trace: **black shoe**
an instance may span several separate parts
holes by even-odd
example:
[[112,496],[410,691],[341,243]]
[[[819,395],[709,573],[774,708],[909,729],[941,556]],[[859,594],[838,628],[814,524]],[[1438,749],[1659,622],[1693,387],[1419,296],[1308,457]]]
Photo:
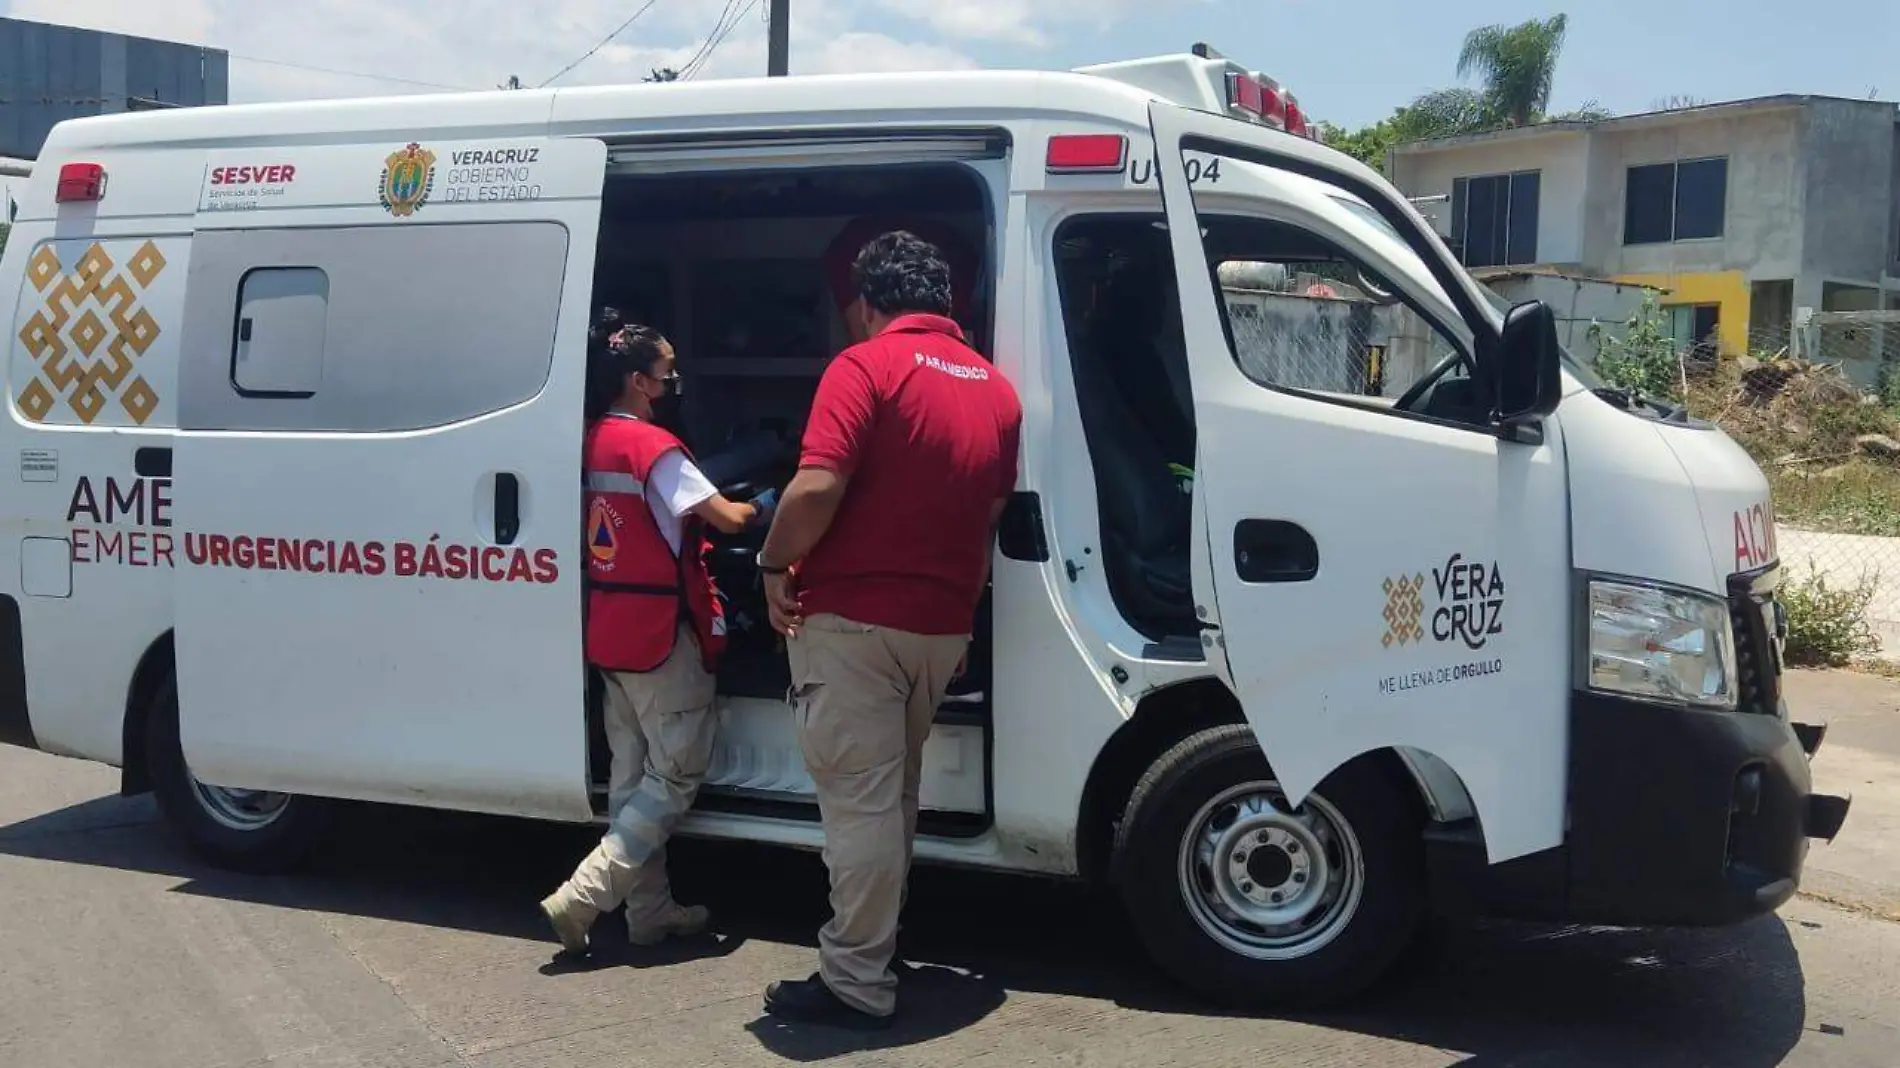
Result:
[[807,979],[775,981],[768,986],[764,1000],[765,1011],[778,1017],[798,1022],[839,1027],[862,1031],[879,1030],[889,1027],[892,1018],[868,1013],[847,1004],[831,991],[817,973]]

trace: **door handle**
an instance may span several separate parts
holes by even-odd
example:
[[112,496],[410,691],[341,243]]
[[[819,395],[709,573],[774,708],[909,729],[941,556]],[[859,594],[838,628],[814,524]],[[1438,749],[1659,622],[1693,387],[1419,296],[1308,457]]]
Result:
[[1308,582],[1318,574],[1319,556],[1316,543],[1310,533],[1299,524],[1280,520],[1246,519],[1236,525],[1234,539],[1235,569],[1241,581],[1251,583]]
[[135,474],[141,478],[168,478],[172,476],[173,464],[172,448],[167,447],[145,446],[135,449],[134,462]]
[[494,542],[499,545],[511,545],[518,535],[520,528],[519,501],[519,483],[516,475],[509,473],[498,473],[495,477],[494,500]]

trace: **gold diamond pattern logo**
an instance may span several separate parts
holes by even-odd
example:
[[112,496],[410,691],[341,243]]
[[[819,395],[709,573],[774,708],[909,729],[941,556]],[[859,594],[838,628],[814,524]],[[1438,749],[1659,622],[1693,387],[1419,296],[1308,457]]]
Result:
[[1425,634],[1423,623],[1424,605],[1422,594],[1424,577],[1423,573],[1384,579],[1383,588],[1387,598],[1383,616],[1388,626],[1381,642],[1387,648],[1422,641]]
[[166,268],[166,261],[156,244],[148,240],[122,265],[116,264],[103,243],[92,243],[68,274],[51,246],[42,246],[29,260],[26,279],[41,301],[18,334],[35,372],[15,399],[19,408],[31,421],[44,422],[63,404],[84,424],[91,425],[115,403],[134,425],[144,425],[158,408],[159,395],[137,370],[137,361],[155,342],[161,333],[157,320],[141,305],[145,294]]

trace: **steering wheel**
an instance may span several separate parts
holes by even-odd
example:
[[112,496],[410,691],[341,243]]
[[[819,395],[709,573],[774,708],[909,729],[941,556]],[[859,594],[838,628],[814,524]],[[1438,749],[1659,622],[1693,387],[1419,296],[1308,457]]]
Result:
[[[737,533],[727,534],[708,528],[707,533],[712,542],[716,556],[737,563],[749,565],[763,545],[766,529],[761,525],[749,527]],[[769,487],[747,478],[718,485],[719,492],[730,500],[751,500]]]
[[1443,377],[1459,364],[1462,357],[1455,353],[1446,357],[1434,368],[1411,387],[1394,402],[1393,411],[1414,411],[1416,402],[1437,385]]

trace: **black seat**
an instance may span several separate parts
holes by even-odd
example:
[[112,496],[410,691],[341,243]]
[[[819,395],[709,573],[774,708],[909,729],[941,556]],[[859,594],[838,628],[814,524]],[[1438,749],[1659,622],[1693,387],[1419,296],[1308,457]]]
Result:
[[1079,406],[1091,454],[1102,521],[1103,561],[1112,595],[1127,620],[1151,639],[1198,633],[1191,576],[1191,498],[1178,481],[1166,453],[1118,387],[1117,375],[1098,346],[1086,345],[1074,361]]

